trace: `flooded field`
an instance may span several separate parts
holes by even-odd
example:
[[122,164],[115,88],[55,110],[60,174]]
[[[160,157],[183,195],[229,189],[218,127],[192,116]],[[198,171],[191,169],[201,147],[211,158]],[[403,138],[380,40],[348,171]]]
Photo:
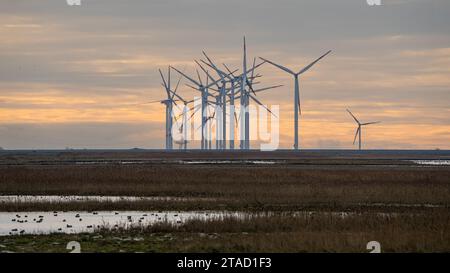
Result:
[[65,245],[70,241],[80,241],[85,252],[265,252],[355,252],[366,251],[366,242],[378,240],[386,251],[399,252],[405,251],[440,252],[450,250],[450,151],[306,151],[298,152],[278,151],[273,153],[251,152],[217,152],[107,151],[29,151],[25,152],[0,152],[0,251],[21,252],[66,252]]
[[414,163],[420,165],[440,166],[450,166],[450,160],[410,160]]
[[252,164],[256,165],[260,164],[261,165],[266,165],[281,164],[285,161],[279,161],[259,160],[207,160],[197,161],[183,160],[179,160],[181,161],[177,161],[177,163],[182,164],[239,164]]
[[183,202],[204,200],[205,201],[211,201],[215,199],[211,198],[202,198],[198,197],[194,198],[180,197],[175,197],[153,196],[148,197],[128,196],[109,196],[69,195],[71,196],[63,195],[2,195],[0,198],[0,204],[3,203],[62,203],[85,202],[122,202],[126,201],[128,202],[151,201],[162,201]]
[[193,219],[204,220],[219,219],[225,217],[242,217],[243,213],[233,212],[191,212],[133,211],[124,211],[118,212],[110,211],[88,212],[55,212],[23,212],[19,213],[11,212],[0,212],[0,236],[32,234],[44,234],[59,233],[72,234],[88,232],[93,232],[101,228],[128,228],[138,226],[146,226],[158,223],[181,224],[188,220]]

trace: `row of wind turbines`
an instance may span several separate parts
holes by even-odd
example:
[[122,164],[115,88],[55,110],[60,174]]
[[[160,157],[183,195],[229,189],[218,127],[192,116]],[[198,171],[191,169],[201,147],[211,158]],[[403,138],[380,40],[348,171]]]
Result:
[[[192,118],[197,111],[201,110],[201,138],[201,150],[212,150],[212,122],[215,121],[215,148],[221,150],[227,149],[227,118],[229,118],[229,131],[228,148],[231,150],[235,149],[235,127],[239,126],[240,132],[239,149],[244,150],[250,150],[250,113],[249,108],[250,100],[263,107],[275,116],[257,97],[257,93],[281,87],[284,85],[279,85],[257,88],[258,79],[262,77],[256,70],[265,64],[269,64],[293,76],[294,80],[294,150],[299,150],[299,118],[301,114],[300,91],[300,76],[309,70],[321,60],[331,53],[331,49],[298,72],[259,56],[260,61],[257,65],[255,57],[252,65],[248,67],[246,40],[244,36],[243,45],[242,73],[238,73],[239,69],[232,70],[224,63],[220,67],[203,51],[204,60],[195,61],[197,66],[196,73],[197,78],[190,76],[173,66],[169,66],[166,77],[159,68],[159,71],[167,97],[165,100],[149,102],[154,103],[159,102],[165,105],[166,111],[166,150],[172,150],[174,142],[172,132],[174,121],[178,124],[181,120],[181,124],[178,128],[182,136],[182,141],[174,141],[183,149],[187,149],[188,139],[187,132],[188,120]],[[177,93],[180,83],[183,78],[189,82],[187,86],[197,91],[201,98],[200,104],[188,108],[196,100],[187,100]],[[362,149],[362,127],[380,122],[361,123],[348,108],[347,110],[358,125],[353,143],[354,145],[358,136],[359,151]],[[172,70],[178,73],[179,77],[174,88],[171,83]],[[175,106],[183,112],[180,116],[175,116],[173,110]],[[238,99],[240,105],[238,115],[235,110],[235,104]],[[188,117],[189,110],[194,112]],[[184,105],[180,109],[180,102]]]

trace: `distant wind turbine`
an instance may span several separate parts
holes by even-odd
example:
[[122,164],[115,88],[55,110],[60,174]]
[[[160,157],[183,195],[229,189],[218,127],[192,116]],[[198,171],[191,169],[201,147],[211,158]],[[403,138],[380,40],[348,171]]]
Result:
[[294,149],[298,151],[298,118],[299,114],[301,114],[300,102],[299,85],[299,76],[307,71],[319,61],[331,52],[331,50],[326,53],[307,66],[305,67],[297,73],[296,73],[289,69],[283,66],[270,61],[266,59],[260,57],[262,60],[273,65],[274,66],[294,76],[295,81],[294,94],[295,98],[294,99],[294,107],[295,111],[294,116],[295,114],[294,123]]
[[206,115],[206,109],[208,102],[208,96],[212,96],[208,93],[208,88],[209,88],[215,85],[222,80],[220,80],[220,79],[209,84],[204,85],[201,81],[200,76],[197,70],[197,74],[199,78],[199,81],[197,81],[187,75],[179,70],[171,66],[170,68],[173,69],[185,78],[195,85],[195,89],[199,91],[200,91],[202,100],[201,100],[202,122],[202,131],[201,137],[202,135],[201,148],[202,150],[206,149],[206,143],[205,128],[207,116]]
[[171,71],[169,66],[167,77],[167,80],[164,76],[161,70],[159,68],[159,72],[162,79],[163,85],[166,91],[167,99],[159,102],[166,106],[166,149],[170,151],[173,147],[173,142],[172,129],[173,121],[172,117],[173,105],[177,105],[174,99],[175,96],[180,97],[176,93],[180,83],[181,77],[179,79],[177,83],[176,87],[174,91],[171,90]]
[[355,117],[351,111],[347,109],[347,111],[352,117],[358,125],[354,139],[353,144],[355,144],[356,140],[356,139],[359,135],[359,142],[358,140],[359,146],[359,150],[363,149],[362,148],[362,126],[363,126],[380,123],[380,121],[374,122],[362,123]]

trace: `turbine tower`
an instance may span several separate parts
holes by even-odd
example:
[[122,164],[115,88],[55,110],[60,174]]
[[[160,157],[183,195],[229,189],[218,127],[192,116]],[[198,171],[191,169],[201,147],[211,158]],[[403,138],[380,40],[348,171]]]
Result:
[[354,145],[356,141],[356,139],[359,135],[359,140],[358,142],[359,146],[359,150],[363,149],[362,148],[362,126],[363,126],[380,123],[379,121],[375,122],[362,123],[353,115],[351,111],[347,109],[347,111],[352,117],[358,125],[354,139],[353,144]]
[[299,147],[298,142],[298,120],[299,114],[301,114],[300,102],[299,85],[299,76],[307,71],[319,61],[331,52],[331,50],[326,53],[307,66],[305,67],[297,73],[296,73],[289,69],[283,66],[270,61],[266,59],[260,57],[262,60],[273,65],[274,66],[294,76],[295,83],[294,92],[294,116],[295,114],[294,123],[294,150],[298,150]]
[[174,100],[174,96],[180,97],[176,94],[177,89],[181,80],[181,76],[178,82],[174,91],[171,90],[171,74],[170,72],[171,70],[169,66],[168,71],[167,78],[166,80],[161,70],[159,68],[159,73],[160,73],[167,96],[167,100],[158,101],[161,103],[165,105],[166,107],[166,150],[170,150],[173,149],[173,142],[172,131],[173,121],[172,117],[173,105],[175,104],[176,106],[176,100]]

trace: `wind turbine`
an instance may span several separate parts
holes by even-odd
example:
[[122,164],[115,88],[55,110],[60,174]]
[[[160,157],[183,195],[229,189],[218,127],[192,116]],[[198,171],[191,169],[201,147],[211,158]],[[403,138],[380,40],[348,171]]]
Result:
[[[246,55],[246,47],[245,36],[244,39],[244,51],[243,56],[244,60],[243,65],[243,73],[237,76],[232,74],[238,70],[232,71],[224,64],[224,66],[229,73],[227,73],[218,68],[207,54],[203,50],[203,54],[206,58],[208,62],[201,60],[202,62],[216,71],[222,81],[222,95],[223,109],[222,114],[224,122],[222,132],[225,147],[226,137],[226,125],[225,127],[227,113],[226,112],[226,96],[230,96],[230,138],[229,143],[230,149],[234,149],[234,123],[233,116],[235,116],[235,96],[238,92],[246,95],[240,96],[241,100],[240,114],[245,116],[248,118],[241,120],[241,130],[240,145],[241,149],[249,149],[249,113],[245,110],[248,109],[249,99],[252,96],[247,95],[248,91],[244,88],[248,85],[251,90],[252,86],[251,80],[252,82],[254,78],[254,71],[266,62],[256,65],[255,60],[251,69],[247,69]],[[236,83],[239,83],[241,89],[236,92]],[[230,88],[226,89],[226,83],[230,83]],[[251,73],[250,81],[248,75],[246,75]]]
[[[209,66],[213,68],[219,76],[221,80],[221,85],[219,88],[219,94],[216,98],[216,104],[222,109],[217,109],[221,112],[222,116],[217,116],[217,120],[221,122],[216,124],[217,128],[220,126],[223,127],[219,130],[222,135],[219,141],[220,147],[222,149],[226,149],[226,133],[227,135],[226,127],[227,117],[226,119],[227,113],[227,98],[226,100],[227,94],[227,79],[229,79],[230,83],[234,83],[231,81],[232,77],[221,71],[216,67],[212,61],[204,51],[202,51],[203,55],[205,56],[209,63],[209,64],[202,60],[202,62]],[[230,109],[230,111],[234,111],[234,109]],[[198,64],[200,67],[202,65]]]
[[[181,101],[183,102],[184,106],[182,110],[182,114],[180,116],[176,117],[176,115],[174,118],[177,125],[178,125],[178,120],[181,116],[181,124],[182,125],[178,126],[179,132],[181,135],[182,140],[176,141],[175,143],[180,145],[180,149],[183,148],[181,149],[187,150],[188,136],[189,129],[188,120],[187,113],[188,115],[188,104],[194,102],[194,100],[187,101],[177,94],[175,89],[175,92],[172,94],[175,96]],[[178,105],[177,108],[179,109]]]
[[174,96],[180,97],[179,96],[175,94],[179,86],[181,80],[181,76],[177,83],[176,87],[174,91],[171,90],[171,75],[170,71],[171,71],[170,67],[168,68],[167,81],[165,78],[161,70],[159,68],[159,73],[160,73],[167,96],[166,100],[159,101],[166,106],[166,149],[169,150],[173,149],[173,141],[172,132],[173,120],[172,118],[173,104],[177,105],[175,99],[174,101]]
[[294,76],[295,83],[294,92],[294,107],[295,111],[294,116],[295,114],[294,123],[294,150],[298,150],[299,147],[298,142],[298,120],[299,114],[301,114],[300,102],[299,85],[299,76],[307,71],[319,61],[331,52],[331,50],[326,53],[307,66],[305,67],[297,73],[296,73],[289,69],[281,65],[275,63],[266,59],[260,57],[262,60],[273,65],[274,66]]
[[[226,74],[224,75],[218,72],[215,67],[213,67],[216,71],[220,78],[221,84],[220,86],[217,82],[218,91],[217,89],[218,94],[215,96],[216,100],[215,102],[216,106],[216,112],[219,112],[216,119],[216,149],[226,149],[226,93],[227,91],[226,86],[227,82],[225,78],[229,78],[229,75]],[[197,64],[203,71],[207,75],[207,79],[215,80],[207,70],[197,61],[195,61]],[[212,63],[209,59],[205,52],[203,53],[206,57]],[[211,66],[202,60],[201,61],[209,66]]]
[[[204,85],[202,82],[199,82],[186,75],[186,74],[177,69],[173,67],[170,67],[179,73],[181,75],[190,81],[195,85],[197,86],[197,90],[201,92],[202,101],[201,102],[202,119],[201,144],[201,150],[206,149],[207,144],[206,142],[205,133],[206,117],[207,113],[206,109],[208,102],[208,96],[210,96],[208,93],[208,88],[216,84],[221,81],[220,79],[211,83],[211,84]],[[200,81],[200,77],[199,76],[199,81]]]
[[362,148],[362,126],[363,126],[380,123],[380,121],[374,122],[362,123],[353,115],[351,111],[347,109],[347,111],[352,117],[358,125],[354,139],[353,144],[355,144],[357,136],[359,136],[359,140],[358,142],[359,146],[359,150],[363,149]]

